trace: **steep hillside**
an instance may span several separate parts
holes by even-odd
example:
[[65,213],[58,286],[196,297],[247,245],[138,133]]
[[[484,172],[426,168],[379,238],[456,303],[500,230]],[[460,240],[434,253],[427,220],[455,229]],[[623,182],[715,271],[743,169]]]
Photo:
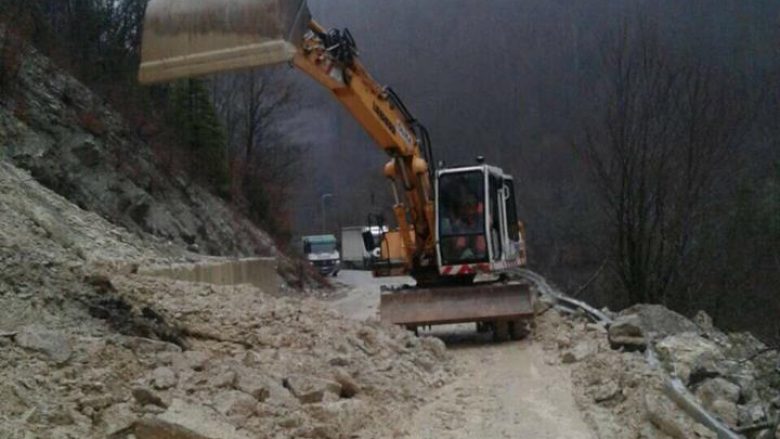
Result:
[[244,218],[234,213],[223,201],[182,177],[161,172],[156,165],[150,146],[133,133],[120,116],[81,83],[60,71],[46,58],[29,49],[22,56],[18,74],[6,88],[13,91],[0,102],[0,155],[31,173],[34,178],[74,203],[134,232],[150,234],[159,238],[161,242],[181,245],[192,251],[216,255],[272,255],[276,253],[272,239]]

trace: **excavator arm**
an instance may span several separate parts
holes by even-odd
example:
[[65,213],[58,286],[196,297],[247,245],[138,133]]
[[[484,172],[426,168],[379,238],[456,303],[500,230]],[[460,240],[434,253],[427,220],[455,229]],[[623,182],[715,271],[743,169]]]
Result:
[[[429,165],[425,158],[432,159],[427,132],[411,115],[400,99],[391,89],[381,86],[368,72],[357,57],[357,48],[349,31],[325,30],[315,22],[311,21],[302,45],[292,60],[294,65],[325,87],[338,99],[391,159],[385,167],[385,174],[392,182],[392,189],[395,196],[394,212],[407,255],[407,268],[413,270],[434,264],[434,210]],[[405,194],[405,201],[399,195],[399,189]]]
[[435,221],[430,164],[433,159],[427,132],[412,116],[392,89],[384,87],[374,80],[359,60],[355,43],[348,30],[326,30],[311,19],[305,0],[152,0],[147,7],[139,78],[142,83],[153,83],[226,71],[289,62],[306,73],[332,93],[361,125],[390,159],[383,171],[390,180],[395,200],[393,209],[405,251],[406,269],[413,273],[435,270]]

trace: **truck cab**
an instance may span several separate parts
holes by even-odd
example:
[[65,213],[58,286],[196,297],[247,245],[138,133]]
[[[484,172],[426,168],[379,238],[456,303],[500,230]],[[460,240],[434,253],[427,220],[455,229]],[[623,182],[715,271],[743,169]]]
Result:
[[302,237],[302,242],[303,252],[306,256],[307,260],[324,276],[337,276],[341,266],[341,262],[340,253],[338,247],[338,242],[335,236],[330,234],[324,235],[311,235]]

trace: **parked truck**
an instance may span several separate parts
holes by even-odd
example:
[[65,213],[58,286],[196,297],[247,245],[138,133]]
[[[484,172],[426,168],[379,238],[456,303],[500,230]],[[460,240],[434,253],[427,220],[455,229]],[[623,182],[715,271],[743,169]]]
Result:
[[368,252],[365,246],[363,234],[368,228],[364,226],[349,226],[341,228],[341,248],[342,264],[345,268],[364,269],[369,268],[371,264],[371,253]]
[[[375,263],[380,257],[381,252],[379,246],[383,238],[383,235],[389,231],[386,226],[348,226],[341,229],[341,250],[342,266],[356,269],[367,270],[372,269]],[[367,250],[366,239],[370,239],[372,251]]]
[[326,276],[330,275],[336,277],[341,267],[341,259],[337,240],[335,236],[331,234],[324,235],[310,235],[302,237],[302,244],[303,252],[310,263],[319,270],[320,274]]

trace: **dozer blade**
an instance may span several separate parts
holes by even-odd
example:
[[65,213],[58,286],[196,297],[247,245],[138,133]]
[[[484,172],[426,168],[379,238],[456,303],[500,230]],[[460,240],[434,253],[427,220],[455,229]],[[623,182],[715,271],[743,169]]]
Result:
[[152,83],[225,71],[276,64],[289,61],[293,58],[311,19],[306,0],[151,0],[147,7],[144,25],[139,82]]
[[531,318],[534,314],[533,297],[528,285],[523,283],[510,283],[506,284],[476,284],[468,286],[428,288],[414,288],[382,293],[380,301],[380,317],[382,321],[407,326],[417,326],[469,322],[517,320]]

